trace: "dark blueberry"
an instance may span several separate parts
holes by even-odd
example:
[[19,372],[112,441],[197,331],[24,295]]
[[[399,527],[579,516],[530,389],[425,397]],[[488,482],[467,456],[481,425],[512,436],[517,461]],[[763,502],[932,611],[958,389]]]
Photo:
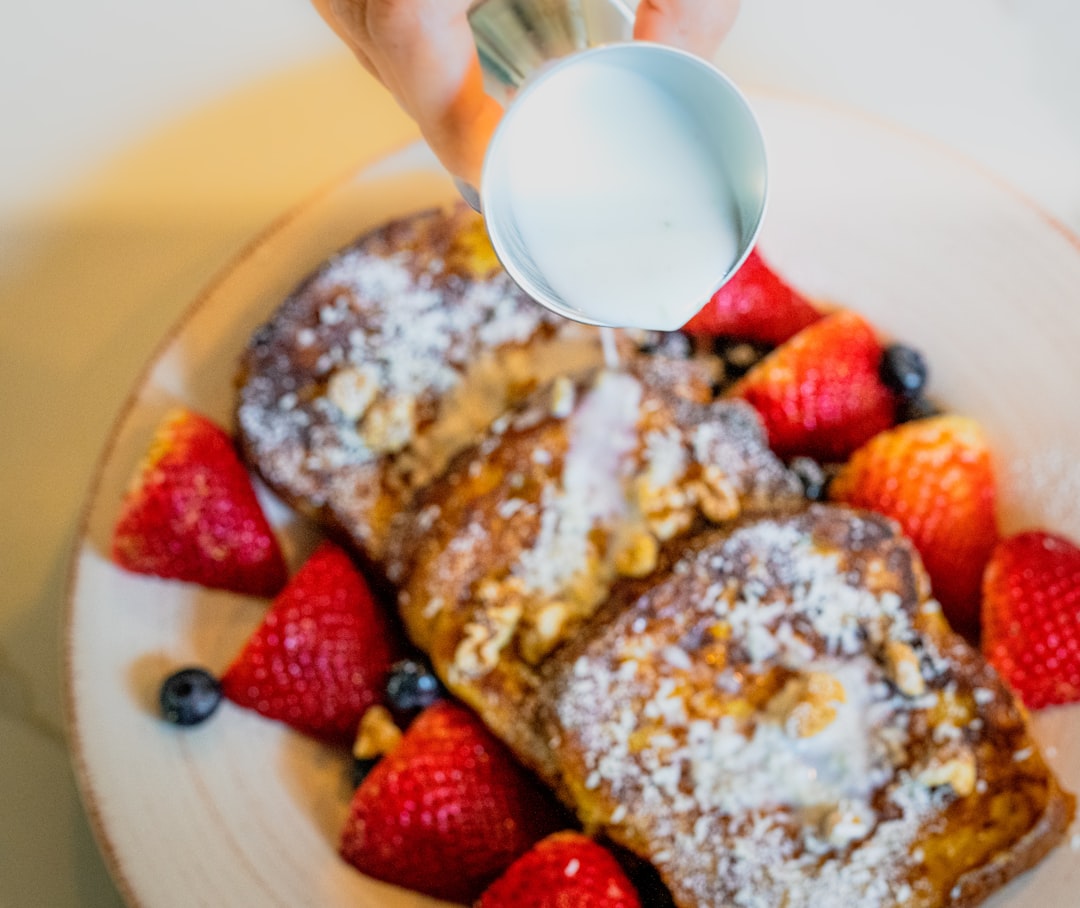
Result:
[[166,678],[161,687],[159,697],[162,715],[165,720],[176,725],[189,726],[201,723],[215,711],[222,699],[221,687],[217,679],[203,668],[190,667],[178,671]]
[[913,397],[902,399],[899,403],[896,414],[897,423],[909,422],[928,417],[940,415],[942,411],[940,407],[924,395],[919,394]]
[[789,466],[802,483],[805,496],[812,501],[822,501],[826,498],[831,475],[824,467],[811,457],[800,456],[792,459]]
[[351,781],[354,788],[360,785],[382,757],[364,758],[358,758],[354,757],[351,762],[350,775]]
[[387,705],[399,717],[404,718],[411,717],[445,696],[441,683],[429,667],[420,661],[409,659],[403,659],[394,664],[391,669],[386,686]]
[[927,365],[921,353],[913,348],[903,344],[891,344],[884,349],[879,366],[879,374],[882,381],[890,390],[904,397],[914,397],[922,391],[926,384],[928,372]]

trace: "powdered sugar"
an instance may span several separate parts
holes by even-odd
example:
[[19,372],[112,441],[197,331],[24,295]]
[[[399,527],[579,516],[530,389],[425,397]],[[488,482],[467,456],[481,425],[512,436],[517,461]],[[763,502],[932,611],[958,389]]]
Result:
[[627,374],[602,373],[573,416],[569,431],[570,443],[563,470],[562,487],[549,486],[544,489],[539,537],[531,548],[522,552],[512,572],[522,579],[529,591],[550,595],[560,592],[572,577],[585,567],[588,549],[587,538],[601,519],[610,522],[620,516],[625,508],[624,478],[629,464],[627,459],[637,446],[637,424],[642,391],[640,384]]
[[[923,823],[948,795],[912,781],[904,769],[911,716],[935,700],[903,697],[891,684],[870,640],[911,639],[914,632],[896,591],[870,593],[859,571],[851,571],[837,551],[824,549],[808,530],[808,520],[762,520],[740,528],[722,545],[708,546],[674,576],[671,596],[684,604],[681,614],[627,614],[627,633],[616,630],[577,659],[558,696],[554,714],[562,737],[569,736],[585,765],[587,786],[626,808],[612,824],[648,824],[630,837],[647,836],[657,850],[650,856],[686,904],[732,904],[754,908],[831,904],[892,905],[912,859],[907,855]],[[787,719],[793,707],[817,712],[812,734],[802,734]],[[764,683],[776,690],[749,712],[738,704]],[[725,657],[709,641],[712,634],[729,641]],[[825,679],[826,696],[814,695],[814,678]],[[882,792],[892,806],[889,814],[879,814]],[[768,681],[779,670],[790,682]]]
[[[256,332],[245,356],[237,415],[238,430],[246,453],[270,485],[290,500],[333,511],[334,518],[369,555],[378,556],[386,528],[378,522],[401,507],[402,501],[380,502],[380,496],[401,496],[426,481],[508,405],[510,390],[546,380],[552,369],[581,367],[601,361],[596,331],[555,323],[555,317],[526,298],[503,272],[479,259],[475,273],[468,257],[480,221],[470,212],[456,209],[451,212],[427,212],[383,226],[329,260],[282,305],[272,320]],[[568,337],[565,359],[545,355],[545,344]]]

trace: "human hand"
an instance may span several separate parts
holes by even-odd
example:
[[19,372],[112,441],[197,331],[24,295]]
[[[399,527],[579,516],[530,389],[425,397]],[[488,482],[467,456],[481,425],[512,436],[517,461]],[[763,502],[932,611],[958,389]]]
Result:
[[[311,0],[319,13],[352,50],[363,65],[389,90],[408,115],[416,121],[426,141],[449,172],[477,186],[487,144],[502,114],[502,107],[484,91],[479,61],[466,13],[474,0]],[[634,38],[672,45],[704,57],[711,56],[734,22],[740,0],[640,0],[634,28]]]

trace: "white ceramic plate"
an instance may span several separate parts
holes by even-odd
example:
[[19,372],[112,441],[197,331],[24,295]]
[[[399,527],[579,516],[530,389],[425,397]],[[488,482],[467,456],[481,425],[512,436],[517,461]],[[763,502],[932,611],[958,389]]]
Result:
[[[414,908],[435,903],[361,877],[336,857],[336,841],[349,796],[341,757],[227,702],[212,721],[192,730],[176,730],[155,718],[157,683],[170,668],[192,662],[222,669],[258,621],[265,603],[125,573],[110,565],[107,546],[121,495],[163,411],[179,401],[228,422],[234,364],[247,337],[310,268],[356,235],[388,217],[454,196],[449,184],[421,148],[409,148],[337,187],[270,229],[203,295],[163,345],[133,392],[105,452],[74,558],[66,636],[71,736],[85,802],[111,870],[129,903],[149,908],[231,905]],[[771,202],[760,247],[771,262],[806,293],[863,311],[880,329],[922,347],[933,366],[933,391],[952,408],[979,418],[999,452],[1005,529],[1041,524],[1080,539],[1080,243],[1010,189],[940,147],[848,113],[788,99],[759,96],[756,101],[770,150]],[[993,906],[1075,906],[1080,877],[1077,851],[1068,844],[989,903]],[[1080,708],[1058,708],[1036,716],[1037,733],[1069,788],[1080,790]],[[314,534],[267,497],[294,565],[309,550]]]

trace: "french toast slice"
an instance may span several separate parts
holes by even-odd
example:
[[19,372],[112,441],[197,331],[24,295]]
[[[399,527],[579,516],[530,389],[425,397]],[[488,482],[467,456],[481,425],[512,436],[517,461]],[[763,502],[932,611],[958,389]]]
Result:
[[388,549],[388,576],[398,589],[399,610],[412,641],[426,651],[453,693],[478,710],[492,729],[514,747],[520,758],[550,784],[559,785],[558,759],[534,721],[521,715],[536,706],[540,670],[554,649],[585,630],[620,578],[643,578],[661,569],[703,527],[726,524],[745,514],[791,512],[805,505],[801,483],[770,451],[751,407],[736,401],[691,402],[646,365],[638,371],[599,370],[575,381],[560,378],[500,420],[473,447],[461,453],[439,479],[421,492],[393,524]]
[[558,760],[559,787],[584,823],[653,863],[679,906],[964,906],[977,904],[1012,877],[1035,864],[1063,838],[1074,814],[1074,797],[1061,789],[1030,735],[1025,713],[986,661],[946,624],[913,548],[891,522],[872,514],[817,504],[796,515],[752,518],[700,538],[664,576],[618,590],[589,626],[541,668],[535,717]]
[[597,331],[556,317],[525,296],[499,267],[479,216],[463,205],[417,213],[383,224],[332,257],[301,283],[250,340],[238,368],[235,421],[241,450],[247,462],[286,503],[342,534],[360,556],[378,566],[391,517],[404,507],[413,491],[439,473],[455,452],[473,441],[503,410],[555,375],[593,367],[603,360]]

